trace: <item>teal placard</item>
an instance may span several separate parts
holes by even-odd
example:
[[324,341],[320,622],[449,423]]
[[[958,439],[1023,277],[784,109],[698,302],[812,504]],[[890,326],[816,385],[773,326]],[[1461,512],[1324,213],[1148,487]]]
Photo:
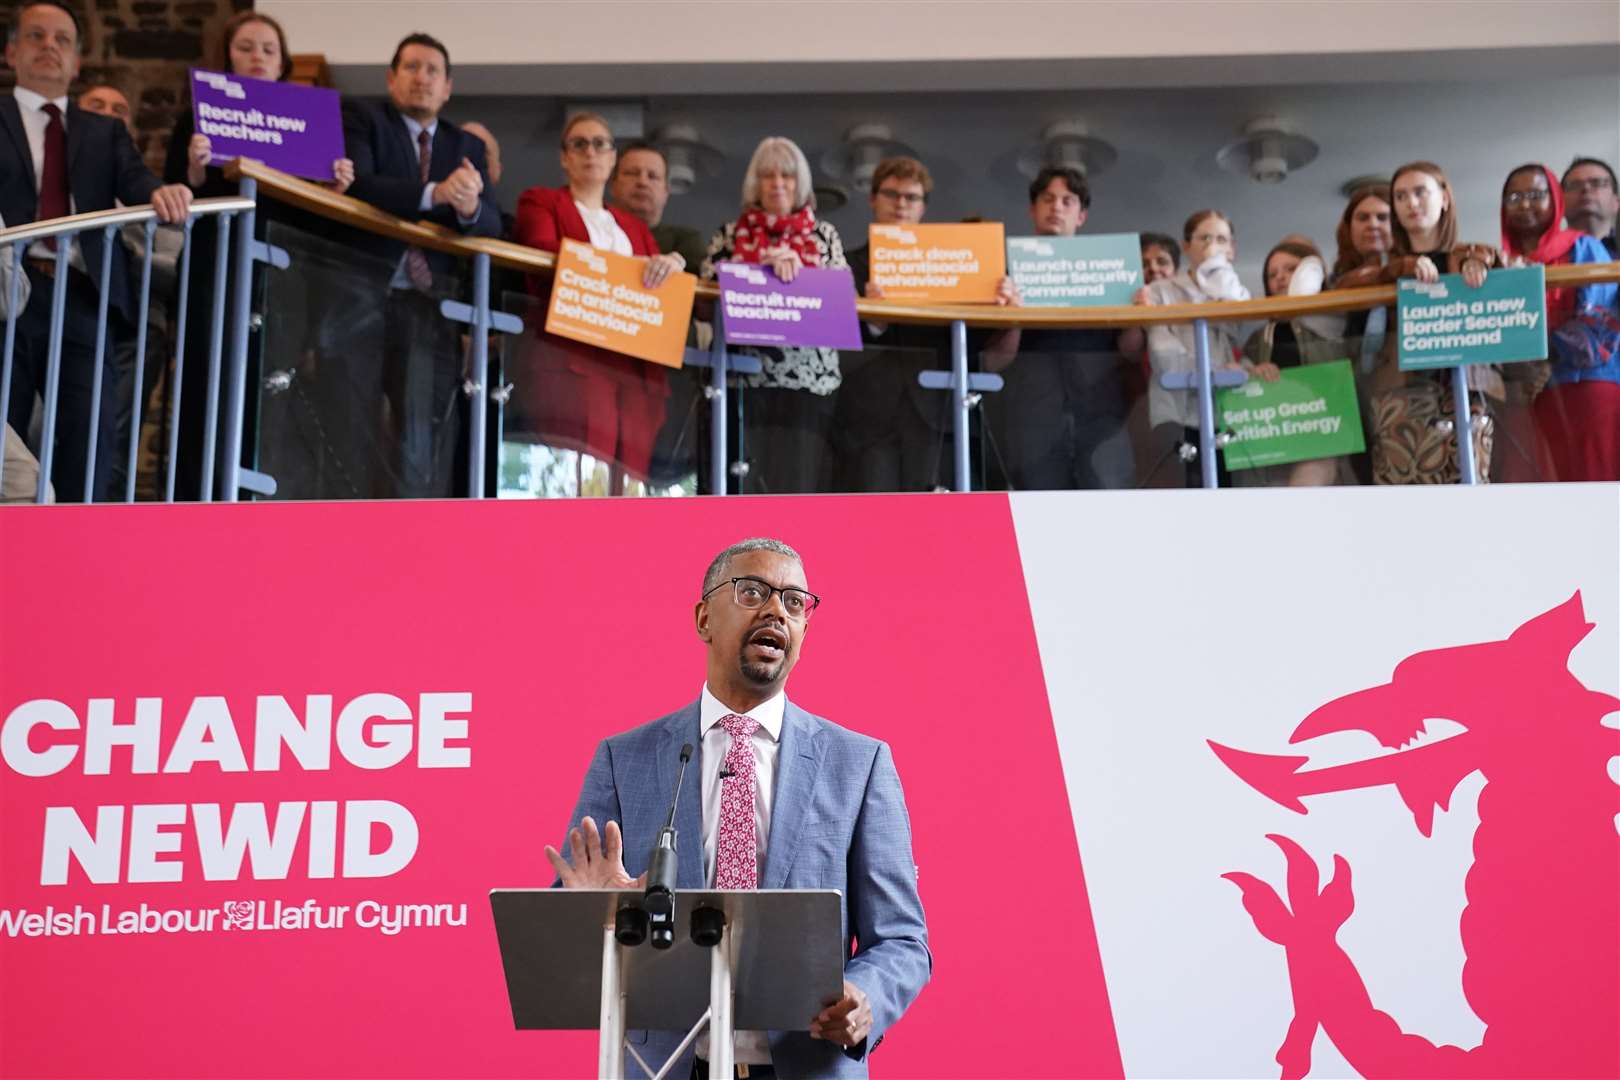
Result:
[[1056,237],[1042,236],[1009,238],[1006,243],[1008,272],[1018,287],[1025,306],[1120,306],[1130,304],[1133,293],[1142,286],[1142,269],[1138,234],[1108,234],[1093,236]]
[[1397,359],[1401,370],[1423,370],[1463,365],[1541,360],[1547,356],[1544,268],[1537,265],[1523,268],[1492,270],[1478,290],[1466,286],[1460,274],[1442,274],[1434,284],[1403,278],[1398,285],[1399,346]]
[[1217,428],[1233,436],[1223,450],[1229,471],[1357,453],[1365,448],[1352,367],[1349,359],[1283,369],[1274,383],[1252,377],[1242,386],[1217,391]]

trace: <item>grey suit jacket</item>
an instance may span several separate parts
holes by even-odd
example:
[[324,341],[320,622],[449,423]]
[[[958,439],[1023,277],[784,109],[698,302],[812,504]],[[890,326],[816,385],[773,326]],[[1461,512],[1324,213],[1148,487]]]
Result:
[[[904,796],[888,745],[848,730],[789,703],[785,706],[762,888],[829,888],[841,890],[846,955],[853,939],[858,946],[844,974],[867,995],[875,1020],[867,1042],[847,1052],[803,1032],[770,1032],[772,1062],[781,1077],[866,1077],[867,1057],[928,982],[932,967]],[[700,710],[696,701],[681,710],[601,742],[591,762],[569,827],[576,827],[584,816],[619,822],[624,833],[626,871],[641,875],[673,795],[681,744],[690,742],[696,750],[675,816],[680,838],[678,888],[705,888],[701,836],[701,766]],[[631,1032],[630,1037],[654,1068],[673,1051],[684,1032]],[[669,1075],[684,1078],[690,1071],[690,1049]]]

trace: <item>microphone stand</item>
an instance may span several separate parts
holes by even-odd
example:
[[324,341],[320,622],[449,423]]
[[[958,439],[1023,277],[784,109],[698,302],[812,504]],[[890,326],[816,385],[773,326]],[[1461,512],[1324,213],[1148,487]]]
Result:
[[693,752],[692,744],[688,743],[682,746],[676,785],[666,824],[659,832],[649,860],[643,908],[647,916],[650,940],[655,949],[669,949],[674,941],[673,916],[678,864],[677,853],[677,832],[674,823],[685,771]]

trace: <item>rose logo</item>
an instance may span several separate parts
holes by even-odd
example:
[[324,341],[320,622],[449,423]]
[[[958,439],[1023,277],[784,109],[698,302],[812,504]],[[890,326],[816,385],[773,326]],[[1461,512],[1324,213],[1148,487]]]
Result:
[[251,901],[233,901],[222,905],[222,911],[224,915],[223,929],[228,930],[239,928],[249,929],[252,925],[255,904]]

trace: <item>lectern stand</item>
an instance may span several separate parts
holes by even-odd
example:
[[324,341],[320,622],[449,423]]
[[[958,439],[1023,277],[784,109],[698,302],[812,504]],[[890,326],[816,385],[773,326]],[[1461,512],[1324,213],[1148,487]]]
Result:
[[[624,1078],[627,1028],[688,1032],[668,1062],[652,1067],[631,1047],[630,1052],[647,1075],[658,1080],[708,1026],[711,1076],[732,1076],[733,1030],[806,1030],[813,1016],[842,994],[844,956],[839,893],[834,890],[689,891],[675,894],[674,946],[660,951],[648,943],[627,947],[614,938],[617,910],[641,904],[641,892],[606,890],[518,889],[491,891],[491,905],[516,1029],[599,1029],[598,1073],[602,1078]],[[694,943],[690,930],[695,909],[717,910],[725,917],[719,943],[709,948]]]

